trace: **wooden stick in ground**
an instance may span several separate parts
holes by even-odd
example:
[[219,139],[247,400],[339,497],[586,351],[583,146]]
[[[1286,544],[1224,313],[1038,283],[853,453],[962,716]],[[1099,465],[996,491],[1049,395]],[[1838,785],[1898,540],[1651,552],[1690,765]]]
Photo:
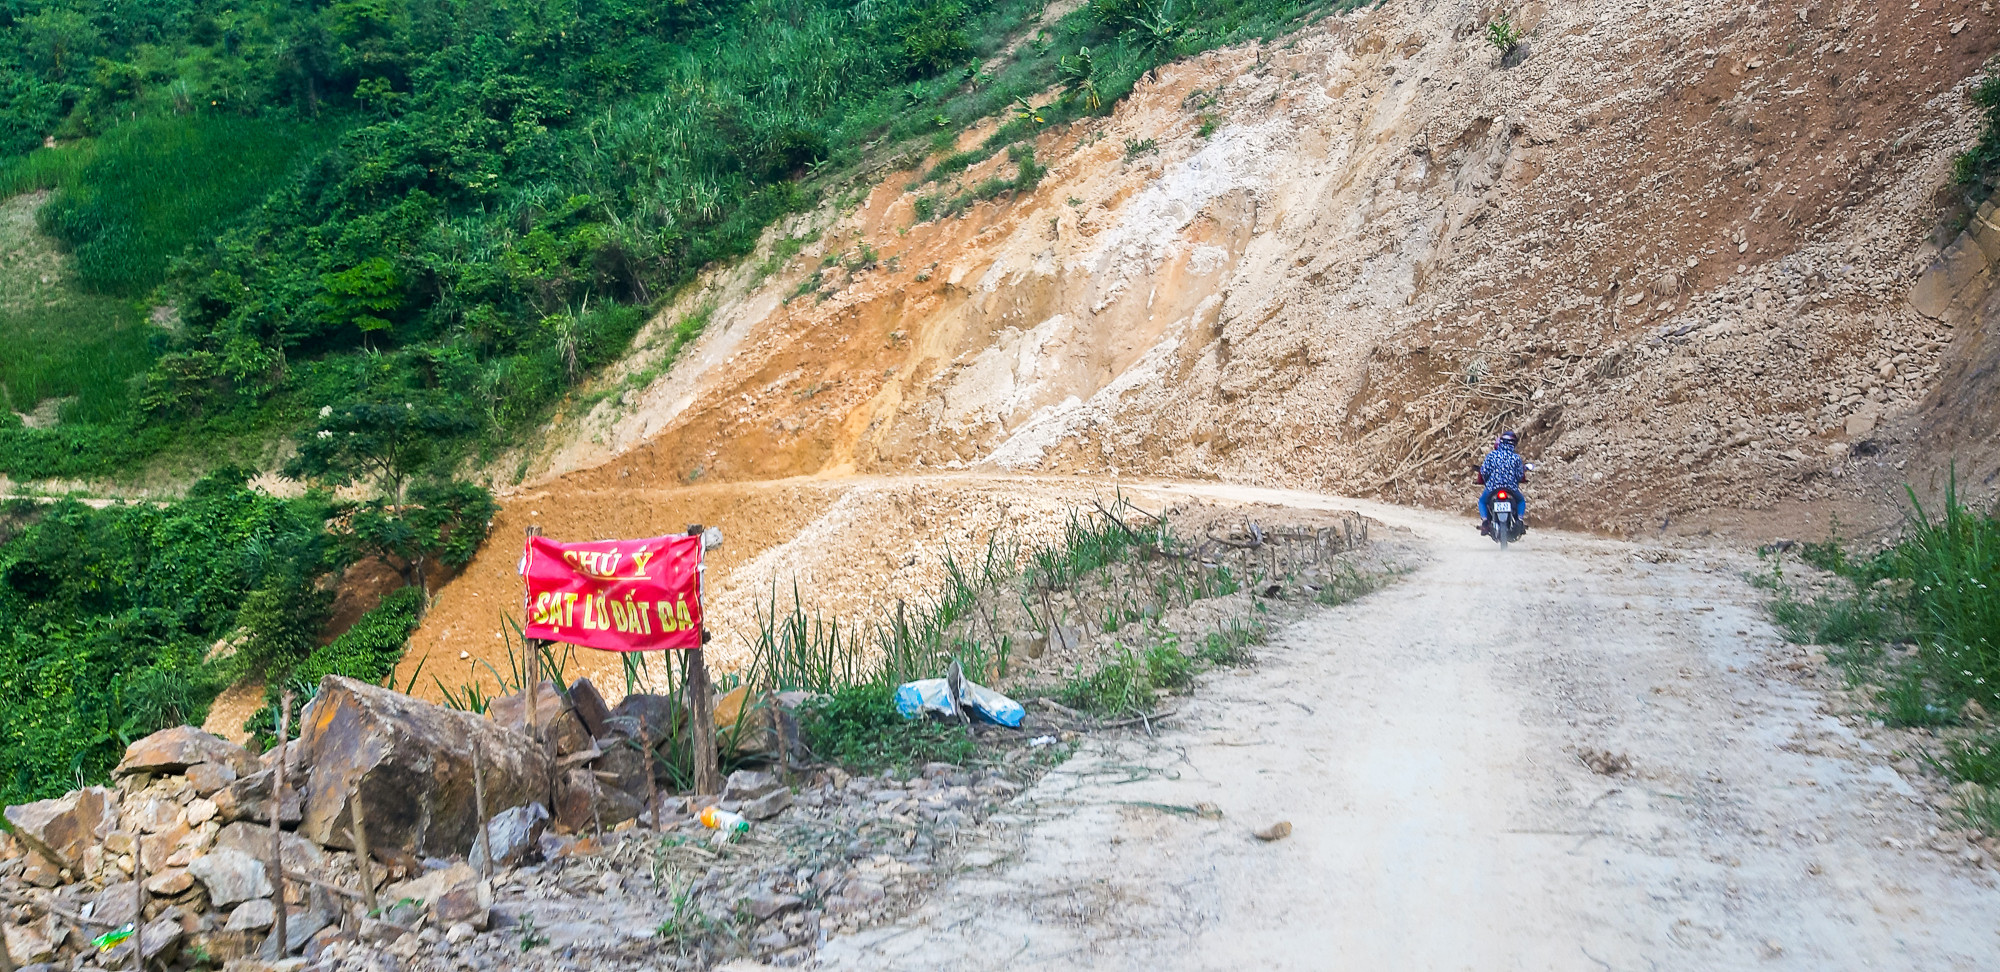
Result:
[[272,935],[277,959],[282,959],[289,953],[286,896],[287,882],[283,862],[281,821],[286,782],[286,762],[289,738],[290,715],[293,699],[292,692],[286,691],[281,698],[277,752],[270,809],[271,853],[271,870],[273,887],[274,921]]
[[[143,837],[135,825],[133,837],[134,869],[133,874],[134,888],[133,892],[134,904],[133,935],[132,940],[134,947],[132,968],[143,971],[145,962],[140,932],[145,924],[144,910],[146,902],[146,893],[144,885],[146,880],[146,866],[143,854]],[[0,940],[0,951],[6,951],[4,940]]]
[[652,829],[656,832],[661,830],[659,797],[656,774],[657,768],[656,763],[657,753],[642,721],[639,742],[641,750],[646,756],[645,762],[648,788],[647,805],[652,816]]
[[[722,789],[713,717],[710,681],[703,650],[698,647],[687,652],[688,669],[685,687],[691,724],[690,742],[692,750],[695,792],[700,795],[717,795]],[[706,532],[700,524],[693,524],[686,529],[689,536],[700,537]],[[710,636],[705,624],[700,635],[702,644],[706,644]]]
[[16,972],[16,968],[5,940],[4,933],[0,933],[0,972]]
[[712,707],[710,680],[702,648],[686,651],[688,671],[685,686],[690,722],[690,743],[693,766],[695,792],[700,795],[716,795],[722,791]]
[[[542,681],[540,651],[541,642],[536,639],[528,639],[524,637],[523,646],[528,657],[525,661],[523,690],[526,707],[526,722],[531,737],[540,739],[539,728],[538,707],[539,687]],[[526,535],[531,538],[544,535],[542,529],[537,524],[526,527]],[[525,590],[526,578],[524,574],[524,611],[527,605]]]
[[372,871],[372,867],[363,806],[357,788],[350,790],[348,797],[351,819],[351,834],[356,856],[356,864],[363,902],[369,914],[373,915],[379,911]]
[[479,829],[475,841],[475,850],[483,849],[479,854],[480,864],[479,873],[482,878],[490,878],[493,864],[493,850],[490,833],[490,822],[487,816],[483,777],[482,747],[475,738],[473,746],[473,775],[476,817],[479,822]]

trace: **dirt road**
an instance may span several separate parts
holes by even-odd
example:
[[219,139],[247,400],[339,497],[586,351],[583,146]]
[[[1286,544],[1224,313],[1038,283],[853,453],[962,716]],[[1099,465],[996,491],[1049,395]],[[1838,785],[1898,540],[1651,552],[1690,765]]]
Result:
[[[1418,532],[1431,560],[1395,587],[1278,630],[1255,667],[1209,674],[1174,724],[1151,738],[1096,739],[1021,799],[999,842],[978,848],[925,909],[898,924],[828,941],[820,960],[827,968],[1130,969],[1971,969],[2000,967],[2000,896],[1991,871],[1929,845],[1940,822],[1870,741],[1837,719],[1818,694],[1784,678],[1778,662],[1794,656],[1765,622],[1742,572],[1752,562],[1726,554],[1649,551],[1627,543],[1538,533],[1503,556],[1463,520],[1362,503],[1227,487],[1184,487],[1182,492],[1354,509]],[[1629,770],[1601,776],[1578,759],[1584,749],[1629,756]],[[1250,832],[1282,819],[1295,825],[1291,838],[1262,844]],[[1193,811],[1204,802],[1220,808],[1219,820]]]

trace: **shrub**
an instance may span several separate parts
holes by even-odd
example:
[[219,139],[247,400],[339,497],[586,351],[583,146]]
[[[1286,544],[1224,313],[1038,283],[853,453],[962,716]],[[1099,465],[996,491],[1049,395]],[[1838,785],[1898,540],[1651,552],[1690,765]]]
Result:
[[[329,542],[323,538],[327,505],[323,499],[281,500],[246,489],[240,472],[226,470],[197,484],[182,502],[93,508],[69,501],[52,504],[0,546],[0,753],[0,798],[10,802],[57,795],[77,783],[100,781],[130,741],[167,726],[202,720],[211,697],[243,668],[241,657],[211,663],[206,659],[214,644],[234,636],[240,623],[265,624],[241,613],[254,594],[317,579]],[[263,632],[285,650],[297,650],[296,630]]]
[[907,767],[933,761],[963,763],[973,756],[977,747],[960,726],[921,718],[907,720],[896,710],[893,699],[894,689],[886,682],[870,682],[843,687],[806,705],[800,726],[807,744],[818,757],[867,771],[893,767]]
[[1519,46],[1522,34],[1507,15],[1503,15],[1488,23],[1485,30],[1485,39],[1503,58],[1512,54]]

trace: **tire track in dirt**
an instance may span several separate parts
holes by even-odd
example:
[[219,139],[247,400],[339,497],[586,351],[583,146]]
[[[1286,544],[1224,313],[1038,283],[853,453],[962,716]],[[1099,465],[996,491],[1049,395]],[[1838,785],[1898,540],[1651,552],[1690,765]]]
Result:
[[[1293,969],[1988,968],[2000,940],[1990,919],[2000,904],[1992,874],[1922,846],[1944,821],[1887,763],[1868,732],[1833,716],[1817,693],[1780,678],[1768,661],[1782,649],[1742,574],[1753,562],[1729,551],[1677,551],[1543,532],[1503,555],[1459,519],[1302,493],[1191,485],[1154,493],[1349,509],[1418,532],[1432,559],[1400,585],[1280,629],[1256,667],[1208,675],[1175,727],[1154,737],[1099,738],[1019,800],[1000,841],[968,858],[991,865],[952,877],[925,908],[900,923],[829,941],[820,958],[825,968],[931,968],[946,954],[983,968]],[[1599,776],[1577,757],[1585,749],[1628,755],[1630,770]],[[1283,818],[1296,825],[1291,838],[1263,845],[1249,832]],[[1169,809],[1218,805],[1220,821]]]

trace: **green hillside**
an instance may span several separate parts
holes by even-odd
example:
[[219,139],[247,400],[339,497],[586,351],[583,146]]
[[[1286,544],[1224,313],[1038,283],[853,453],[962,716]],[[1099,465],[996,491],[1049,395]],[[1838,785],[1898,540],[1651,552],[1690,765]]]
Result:
[[[228,443],[312,432],[321,407],[360,401],[419,403],[450,420],[442,462],[539,419],[592,370],[620,355],[651,307],[710,262],[744,254],[774,217],[814,204],[825,179],[873,153],[946,147],[963,128],[1060,84],[1063,98],[1012,120],[989,151],[1080,114],[1104,111],[1148,68],[1184,53],[1293,25],[1305,14],[1357,0],[1102,0],[1042,27],[1040,4],[1023,0],[775,0],[494,4],[461,0],[146,0],[18,0],[0,9],[0,194],[54,189],[36,222],[71,255],[62,299],[43,306],[0,308],[0,338],[23,349],[0,373],[10,411],[29,412],[46,399],[68,399],[54,428],[25,428],[0,412],[0,472],[19,478],[127,475],[163,449],[226,455]],[[994,55],[1032,29],[1004,60]]]

